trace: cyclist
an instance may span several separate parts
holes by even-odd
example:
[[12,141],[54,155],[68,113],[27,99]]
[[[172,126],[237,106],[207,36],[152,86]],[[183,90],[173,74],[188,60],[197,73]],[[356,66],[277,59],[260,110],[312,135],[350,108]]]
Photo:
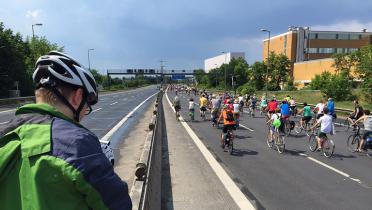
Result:
[[318,151],[320,151],[322,146],[321,142],[321,138],[326,138],[327,136],[327,134],[331,134],[332,132],[333,127],[332,124],[333,118],[332,116],[328,114],[328,108],[326,107],[324,107],[323,111],[324,115],[320,117],[317,121],[317,123],[311,128],[314,129],[319,125],[321,126],[319,130],[318,131],[317,135]]
[[201,94],[203,95],[201,96],[199,102],[200,100],[200,116],[204,115],[203,114],[205,115],[205,111],[207,111],[208,101],[208,100],[205,96],[205,94]]
[[264,113],[266,109],[268,104],[267,103],[266,95],[262,96],[262,98],[260,104],[261,108],[261,112]]
[[1,209],[133,209],[127,186],[114,171],[113,166],[104,154],[97,136],[80,124],[85,115],[91,112],[91,106],[97,103],[98,97],[95,80],[91,73],[75,60],[69,56],[52,50],[49,54],[42,56],[37,60],[32,78],[36,86],[35,95],[36,103],[25,105],[17,109],[15,118],[7,126],[0,128],[0,169],[1,184],[0,193]]
[[235,122],[237,126],[239,125],[240,109],[239,110],[240,106],[238,99],[235,99],[234,102],[233,107],[233,111]]
[[359,145],[358,152],[362,152],[362,150],[364,147],[366,141],[368,137],[372,135],[372,116],[370,110],[365,109],[367,110],[364,111],[364,115],[354,122],[354,124],[355,126],[358,122],[363,121],[364,125],[364,133],[363,133],[361,141]]
[[235,123],[233,115],[232,110],[228,108],[229,107],[225,105],[224,104],[223,109],[219,117],[217,122],[220,122],[222,118],[223,120],[223,127],[221,137],[221,147],[223,148],[225,147],[224,142],[224,140],[227,134],[228,130],[234,130],[235,128]]
[[335,118],[336,118],[335,107],[334,103],[334,99],[331,97],[329,98],[328,99],[327,106],[329,114],[330,115],[331,115]]
[[316,119],[318,119],[324,115],[323,111],[325,107],[325,105],[323,101],[324,100],[320,100],[318,104],[315,106],[314,111],[316,114]]
[[173,105],[175,109],[177,117],[178,115],[179,117],[179,112],[181,109],[180,99],[179,99],[178,95],[176,95],[173,102]]
[[239,106],[240,112],[244,113],[243,112],[244,102],[244,98],[241,94],[238,98],[239,103],[240,107]]
[[312,118],[311,108],[310,107],[307,103],[308,102],[305,102],[303,103],[304,107],[303,109],[299,111],[299,114],[302,114],[303,112],[303,116],[300,122],[301,127],[304,128],[304,123],[309,123]]
[[283,121],[284,123],[287,120],[289,120],[290,114],[290,110],[289,105],[287,101],[288,100],[283,100],[281,106],[280,104],[281,113]]
[[276,100],[275,101],[275,97],[273,97],[270,102],[269,102],[267,107],[268,111],[268,119],[270,119],[272,114],[276,112],[275,111],[278,106],[278,104]]
[[290,109],[293,116],[295,116],[297,114],[296,111],[296,103],[293,97],[291,97],[291,99],[289,101]]
[[[363,109],[361,105],[360,107],[358,100],[354,100],[354,112],[349,116],[351,117],[346,118],[352,123],[353,123],[357,120],[362,116],[363,116]],[[355,130],[355,125],[354,128]]]
[[253,114],[253,117],[255,112],[257,102],[257,98],[255,94],[251,97],[250,102],[251,113]]
[[291,99],[291,96],[289,95],[287,95],[285,99],[288,103]]
[[193,119],[194,121],[195,104],[194,99],[192,98],[190,98],[189,101],[189,113],[192,121]]
[[266,123],[268,124],[266,125],[270,125],[270,140],[271,142],[273,138],[272,138],[276,127],[279,127],[279,131],[282,131],[281,118],[280,108],[276,108],[270,118]]
[[212,110],[211,112],[211,116],[212,126],[215,126],[217,122],[218,113],[221,105],[221,100],[216,98],[216,95],[214,95],[212,96],[211,107],[212,105],[211,110]]

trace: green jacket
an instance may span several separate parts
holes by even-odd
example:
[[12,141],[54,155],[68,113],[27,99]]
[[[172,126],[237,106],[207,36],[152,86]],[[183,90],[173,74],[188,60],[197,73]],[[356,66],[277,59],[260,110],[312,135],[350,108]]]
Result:
[[111,164],[103,153],[98,139],[94,134],[79,124],[70,119],[47,104],[28,104],[16,110],[16,117],[7,125],[0,128],[0,208],[4,210],[30,209],[50,209],[54,210],[79,209],[131,209],[132,205],[128,192],[127,184],[120,179],[114,172]]

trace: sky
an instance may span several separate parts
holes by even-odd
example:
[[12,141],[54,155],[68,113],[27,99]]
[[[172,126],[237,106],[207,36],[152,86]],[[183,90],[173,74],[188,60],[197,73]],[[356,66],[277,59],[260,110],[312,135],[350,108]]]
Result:
[[216,56],[224,51],[245,52],[248,64],[262,60],[262,40],[267,38],[267,34],[260,31],[261,27],[271,31],[272,36],[286,32],[291,25],[309,27],[313,30],[327,30],[360,31],[364,28],[372,32],[372,1],[358,0],[314,0],[310,1],[290,0],[262,0],[258,1],[248,0],[116,0],[66,0],[62,1],[40,0],[0,0],[0,22],[4,23],[5,27],[21,33],[23,37],[32,36],[31,24],[39,23],[44,25],[35,27],[35,35],[44,36],[50,41],[66,48],[65,52],[78,60],[84,65],[88,66],[88,49],[93,48],[90,52],[91,67],[105,73],[107,69],[146,68],[160,69],[160,60],[165,60],[165,69],[195,69],[204,67],[204,59]]

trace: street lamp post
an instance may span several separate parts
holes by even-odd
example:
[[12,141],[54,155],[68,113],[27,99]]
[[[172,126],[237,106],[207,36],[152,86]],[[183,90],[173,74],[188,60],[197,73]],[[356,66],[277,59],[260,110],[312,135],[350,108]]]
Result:
[[34,40],[34,26],[41,26],[44,24],[40,23],[35,23],[37,24],[32,24],[32,37]]
[[90,49],[88,49],[88,58],[89,72],[90,70],[90,51],[95,49],[92,48]]
[[271,34],[270,30],[265,29],[261,29],[262,32],[268,32],[269,35],[268,42],[267,58],[267,70],[266,74],[267,72],[266,77],[266,94],[267,96],[268,86],[268,77],[269,61],[270,45],[270,34],[271,36],[270,32]]

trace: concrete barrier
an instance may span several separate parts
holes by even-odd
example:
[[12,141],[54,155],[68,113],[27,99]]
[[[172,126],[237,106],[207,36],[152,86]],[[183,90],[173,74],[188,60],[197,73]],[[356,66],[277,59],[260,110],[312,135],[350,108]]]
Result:
[[153,115],[149,124],[149,131],[146,138],[141,156],[139,161],[136,165],[136,169],[135,174],[136,178],[133,184],[130,194],[132,201],[133,206],[133,210],[145,210],[149,209],[153,210],[161,209],[161,174],[162,164],[162,142],[163,130],[164,116],[162,103],[163,91],[160,91],[157,97],[156,102],[154,108]]

